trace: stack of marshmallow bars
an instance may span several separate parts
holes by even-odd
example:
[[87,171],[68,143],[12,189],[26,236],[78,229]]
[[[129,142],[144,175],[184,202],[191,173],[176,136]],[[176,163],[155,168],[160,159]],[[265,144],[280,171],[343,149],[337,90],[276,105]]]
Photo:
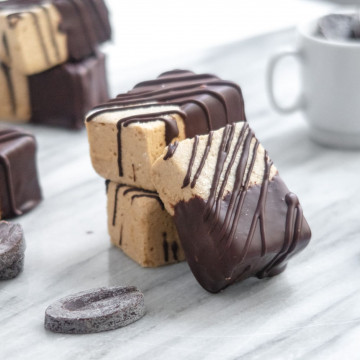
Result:
[[163,152],[167,145],[172,146],[176,141],[221,128],[227,124],[245,120],[243,100],[240,88],[234,83],[221,80],[215,76],[206,74],[197,75],[191,72],[179,70],[161,74],[157,79],[140,83],[127,93],[119,95],[105,104],[96,107],[88,114],[86,119],[92,163],[98,174],[107,179],[108,215],[108,226],[112,243],[119,247],[129,256],[143,266],[158,266],[184,260],[184,254],[173,220],[166,210],[152,182],[151,171],[153,163]]
[[0,119],[13,122],[29,122],[75,128],[83,127],[83,115],[95,105],[108,99],[105,71],[105,56],[98,51],[98,45],[110,39],[111,33],[107,9],[103,0],[8,0],[0,3]]
[[243,97],[239,85],[208,74],[197,75],[189,71],[175,70],[160,75],[157,79],[143,82],[137,85],[130,91],[92,109],[86,118],[91,157],[95,170],[106,179],[108,202],[108,225],[111,241],[142,266],[158,266],[186,259],[195,277],[206,290],[215,293],[237,281],[253,276],[260,278],[277,275],[285,269],[288,259],[305,247],[310,239],[311,233],[296,195],[290,192],[280,177],[267,152],[260,143],[245,118]]

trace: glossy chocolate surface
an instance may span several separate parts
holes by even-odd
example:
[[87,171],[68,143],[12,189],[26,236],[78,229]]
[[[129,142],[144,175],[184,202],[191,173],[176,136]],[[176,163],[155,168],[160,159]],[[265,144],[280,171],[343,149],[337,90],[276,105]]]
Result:
[[[196,278],[205,289],[211,292],[217,292],[237,281],[253,276],[260,278],[276,275],[284,270],[288,259],[306,246],[310,239],[311,233],[296,195],[290,192],[277,173],[270,181],[270,171],[272,163],[265,150],[264,160],[265,168],[261,185],[250,186],[250,175],[253,170],[259,143],[246,123],[236,140],[234,136],[234,125],[228,125],[224,130],[209,197],[206,201],[199,197],[194,197],[187,202],[181,201],[176,204],[174,219],[187,260]],[[224,189],[236,157],[242,147],[240,158],[236,168],[233,192],[225,194]],[[189,186],[194,187],[197,179],[197,173],[190,184],[190,175],[193,164],[190,159],[189,169],[184,179],[183,187]],[[201,171],[202,166],[209,152],[205,151],[197,171]],[[191,159],[196,153],[197,143],[195,138]],[[232,140],[237,143],[231,155],[230,150]],[[230,157],[228,168],[224,169],[225,161]],[[212,135],[209,135],[208,148],[210,148]],[[250,144],[255,140],[253,148]],[[220,179],[223,172],[224,178]]]
[[42,124],[60,126],[71,128],[82,128],[84,124],[84,114],[95,105],[108,99],[108,95],[105,66],[105,55],[99,52],[95,55],[77,63],[66,63],[39,74],[29,76],[29,87],[32,112],[31,122]]
[[80,60],[96,51],[97,46],[111,38],[111,31],[108,14],[108,11],[103,0],[53,0],[53,4],[57,7],[62,17],[62,22],[59,28],[67,34],[68,47],[70,59],[75,60]]
[[2,218],[8,218],[24,214],[36,206],[41,200],[41,192],[38,179],[36,164],[36,145],[35,138],[30,134],[14,128],[0,127],[0,206]]

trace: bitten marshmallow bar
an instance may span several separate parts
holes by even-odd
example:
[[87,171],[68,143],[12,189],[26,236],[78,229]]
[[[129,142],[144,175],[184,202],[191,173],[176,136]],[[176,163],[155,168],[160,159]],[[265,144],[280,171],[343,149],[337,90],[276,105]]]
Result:
[[172,218],[166,211],[162,202],[156,192],[107,181],[107,197],[108,229],[112,242],[115,246],[119,247],[131,258],[144,267],[154,267],[172,263],[184,260],[184,253],[179,241],[176,229]]
[[96,107],[90,111],[86,118],[86,124],[90,147],[90,153],[93,166],[100,176],[118,183],[123,183],[147,189],[155,190],[151,180],[151,167],[154,162],[161,154],[166,146],[175,141],[201,134],[207,134],[209,131],[219,129],[227,124],[246,120],[245,116],[243,99],[240,87],[232,82],[221,80],[215,76],[207,74],[195,74],[189,71],[175,70],[160,75],[157,79],[143,82],[137,85],[129,93],[122,94],[102,105]]
[[6,128],[0,127],[0,218],[7,218],[21,215],[35,207],[41,201],[41,191],[38,181],[36,165],[36,144],[35,139],[31,134],[12,128]]
[[187,260],[194,275],[201,285],[210,292],[217,292],[235,282],[251,276],[261,278],[275,275],[283,271],[289,258],[304,248],[310,240],[311,233],[296,195],[290,192],[282,180],[267,153],[256,138],[248,123],[243,122],[230,125],[206,135],[184,140],[167,148],[153,166],[153,182],[168,212],[173,215],[178,232]]
[[44,71],[67,61],[80,60],[94,53],[98,44],[110,39],[111,33],[107,9],[103,0],[12,0],[10,1],[0,2],[0,59],[5,63],[23,74],[30,75]]

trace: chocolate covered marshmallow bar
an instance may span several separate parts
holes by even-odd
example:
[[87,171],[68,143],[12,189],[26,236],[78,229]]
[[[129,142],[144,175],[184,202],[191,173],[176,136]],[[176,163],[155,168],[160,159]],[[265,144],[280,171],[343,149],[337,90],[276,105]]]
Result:
[[150,190],[155,190],[151,180],[151,167],[154,162],[161,154],[166,146],[176,141],[221,128],[227,124],[246,120],[245,116],[243,99],[240,87],[232,82],[222,80],[213,75],[205,74],[195,74],[189,71],[176,70],[161,74],[157,79],[143,82],[137,85],[127,93],[119,95],[105,104],[96,107],[86,116],[86,124],[90,147],[90,153],[93,166],[100,176],[118,183],[123,183]]
[[0,59],[5,63],[23,74],[30,75],[45,71],[57,65],[74,60],[78,61],[93,54],[100,43],[110,39],[111,33],[107,9],[103,0],[13,0],[0,3]]
[[26,77],[3,63],[0,63],[0,88],[2,96],[0,96],[0,119],[15,122],[27,122],[65,127],[78,129],[83,127],[83,115],[96,104],[106,101],[108,97],[104,54],[98,52],[80,62],[62,64],[44,72]]
[[107,181],[107,198],[108,230],[113,244],[121,249],[131,258],[142,266],[147,267],[154,267],[173,263],[184,260],[184,253],[180,244],[175,226],[172,218],[166,211],[162,202],[156,192]]
[[22,215],[36,206],[41,200],[41,192],[38,180],[36,165],[36,145],[35,138],[30,134],[14,128],[10,128],[0,127],[0,216],[2,219]]
[[168,212],[173,216],[187,260],[194,275],[201,285],[210,292],[218,292],[233,283],[251,276],[261,278],[275,275],[283,271],[290,257],[302,250],[309,242],[311,233],[297,196],[290,192],[280,177],[268,154],[256,138],[247,122],[239,122],[202,136],[198,136],[170,145],[153,165],[152,180]]

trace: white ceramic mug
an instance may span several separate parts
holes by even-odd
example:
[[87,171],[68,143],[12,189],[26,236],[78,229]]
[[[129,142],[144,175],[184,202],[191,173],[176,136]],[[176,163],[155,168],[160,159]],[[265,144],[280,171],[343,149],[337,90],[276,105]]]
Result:
[[[270,100],[275,109],[282,113],[289,113],[302,109],[310,126],[310,137],[323,145],[344,148],[360,149],[360,42],[350,41],[330,41],[316,35],[317,20],[298,26],[298,45],[297,50],[285,51],[278,53],[271,59],[268,67],[267,80],[268,91]],[[274,95],[274,71],[279,61],[286,56],[296,57],[301,63],[302,92],[293,104],[288,107],[281,106]]]

